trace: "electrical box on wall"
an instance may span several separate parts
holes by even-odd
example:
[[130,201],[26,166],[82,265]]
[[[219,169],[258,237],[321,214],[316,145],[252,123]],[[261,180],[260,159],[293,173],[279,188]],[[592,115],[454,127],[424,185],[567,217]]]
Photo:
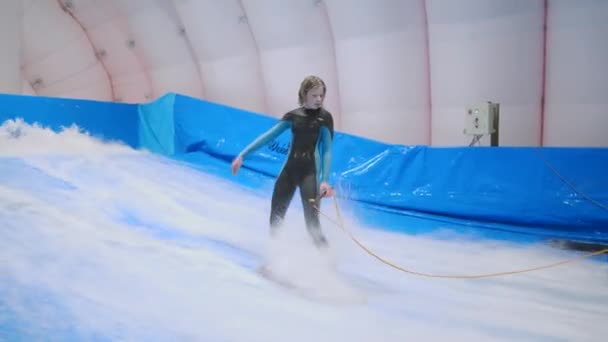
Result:
[[485,102],[485,103],[470,107],[466,109],[465,120],[465,126],[464,133],[467,135],[489,135],[495,132],[495,121],[497,118],[498,104],[490,102]]

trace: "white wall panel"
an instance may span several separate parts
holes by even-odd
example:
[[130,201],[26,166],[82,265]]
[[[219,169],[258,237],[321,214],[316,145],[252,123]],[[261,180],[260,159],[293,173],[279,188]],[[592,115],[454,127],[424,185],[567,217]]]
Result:
[[298,92],[301,81],[307,76],[313,74],[323,78],[328,88],[325,107],[334,114],[335,127],[340,127],[341,120],[334,52],[331,33],[324,6],[314,1],[306,0],[283,1],[279,0],[242,0],[243,8],[259,49],[262,73],[265,83],[269,115],[279,116],[298,106]]
[[[96,89],[96,92],[85,92],[84,96],[99,100],[112,100],[110,81],[107,74],[97,59],[90,41],[81,26],[55,2],[49,1],[35,1],[27,3],[24,8],[25,12],[24,21],[24,75],[38,95],[70,97],[83,93],[81,89],[84,85],[88,88]],[[49,34],[51,27],[53,33]]]
[[37,95],[33,88],[32,87],[27,80],[23,79],[22,78],[21,86],[22,84],[21,94],[26,95],[33,95],[31,96]]
[[432,99],[432,144],[437,145],[463,145],[472,139],[463,134],[465,110],[469,105],[487,101],[499,102],[501,106],[500,145],[540,145],[541,108],[543,64],[543,31],[544,5],[542,0],[465,0],[454,2],[427,0],[429,23]]
[[22,37],[23,15],[23,5],[21,0],[4,0],[0,2],[0,42],[2,46],[0,49],[0,93],[10,93],[17,94],[21,92],[21,84],[22,78],[21,71]]
[[205,98],[211,101],[222,103],[257,112],[267,113],[264,81],[261,71],[258,50],[249,25],[245,19],[243,9],[238,1],[217,1],[213,0],[187,1],[174,0],[175,7],[189,39],[193,47],[201,73],[201,79],[205,92]]
[[472,138],[463,134],[465,108],[488,100],[501,103],[500,144],[522,146],[608,146],[606,98],[608,47],[608,2],[601,0],[471,0],[451,1],[429,0],[228,0],[224,1],[204,0],[6,0],[1,3],[0,39],[4,48],[0,53],[0,91],[38,95],[87,98],[135,103],[151,101],[167,92],[176,92],[278,117],[297,106],[297,91],[303,78],[312,74],[322,77],[329,87],[325,106],[335,115],[336,129],[391,143],[407,144],[466,145]]
[[[113,0],[120,9],[120,15],[128,18],[128,25],[131,36],[125,43],[137,53],[141,53],[140,61],[147,70],[152,84],[150,97],[155,98],[169,92],[175,92],[198,97],[204,96],[199,72],[195,63],[195,58],[189,50],[188,43],[180,32],[180,24],[172,14],[166,11],[166,6],[159,6],[157,1]],[[178,74],[174,75],[166,70],[172,70]],[[181,78],[181,82],[176,82],[176,78]]]
[[548,23],[546,105],[544,135],[544,144],[550,146],[608,146],[608,66],[608,2],[600,0],[557,1],[553,0],[549,2]]
[[[68,11],[85,31],[99,60],[111,81],[112,93],[115,100],[133,102],[149,100],[145,96],[152,93],[150,79],[141,62],[141,57],[136,54],[137,50],[130,48],[126,42],[132,37],[127,17],[123,15],[119,5],[112,1],[82,0],[72,0]],[[129,93],[124,93],[125,88],[116,82],[119,78],[123,80],[130,79],[129,83],[134,86],[137,81],[137,88],[131,87]],[[142,73],[145,77],[139,77]]]
[[152,98],[151,93],[146,85],[149,85],[149,77],[146,70],[138,73],[131,73],[119,75],[113,77],[114,91],[117,97],[118,102],[134,103],[143,102],[149,102]]
[[409,144],[425,144],[429,142],[429,112],[428,69],[423,2],[416,0],[405,1],[393,0],[359,0],[355,1],[337,0],[326,1],[335,39],[336,52],[343,117],[343,127],[345,131],[392,143]]

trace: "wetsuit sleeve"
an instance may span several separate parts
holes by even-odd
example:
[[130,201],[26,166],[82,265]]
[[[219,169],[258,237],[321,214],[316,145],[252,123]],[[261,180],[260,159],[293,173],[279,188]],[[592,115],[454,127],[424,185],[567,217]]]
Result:
[[322,163],[321,182],[327,182],[329,178],[330,169],[332,157],[333,133],[328,127],[324,126],[321,129],[322,157]]
[[250,153],[256,150],[278,136],[290,127],[290,121],[283,118],[267,131],[258,137],[247,146],[239,155],[243,158]]

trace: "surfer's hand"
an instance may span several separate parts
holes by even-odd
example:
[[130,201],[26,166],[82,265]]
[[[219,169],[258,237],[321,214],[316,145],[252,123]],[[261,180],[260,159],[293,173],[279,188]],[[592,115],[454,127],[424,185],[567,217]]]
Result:
[[320,191],[321,197],[331,197],[334,195],[334,191],[332,187],[326,182],[322,182],[320,186]]
[[233,161],[231,167],[231,168],[233,175],[236,175],[242,164],[243,160],[241,156],[237,156]]

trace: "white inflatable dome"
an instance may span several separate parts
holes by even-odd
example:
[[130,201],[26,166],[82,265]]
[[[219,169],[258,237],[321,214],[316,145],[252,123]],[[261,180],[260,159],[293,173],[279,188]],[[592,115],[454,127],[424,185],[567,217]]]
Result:
[[328,86],[326,107],[334,114],[338,130],[388,142],[402,144],[465,145],[471,138],[463,134],[466,107],[491,100],[500,104],[500,144],[519,146],[608,146],[608,37],[608,0],[184,0],[4,0],[0,2],[0,92],[127,102],[147,102],[171,91],[278,117],[296,106],[299,82],[310,73],[323,77]]

